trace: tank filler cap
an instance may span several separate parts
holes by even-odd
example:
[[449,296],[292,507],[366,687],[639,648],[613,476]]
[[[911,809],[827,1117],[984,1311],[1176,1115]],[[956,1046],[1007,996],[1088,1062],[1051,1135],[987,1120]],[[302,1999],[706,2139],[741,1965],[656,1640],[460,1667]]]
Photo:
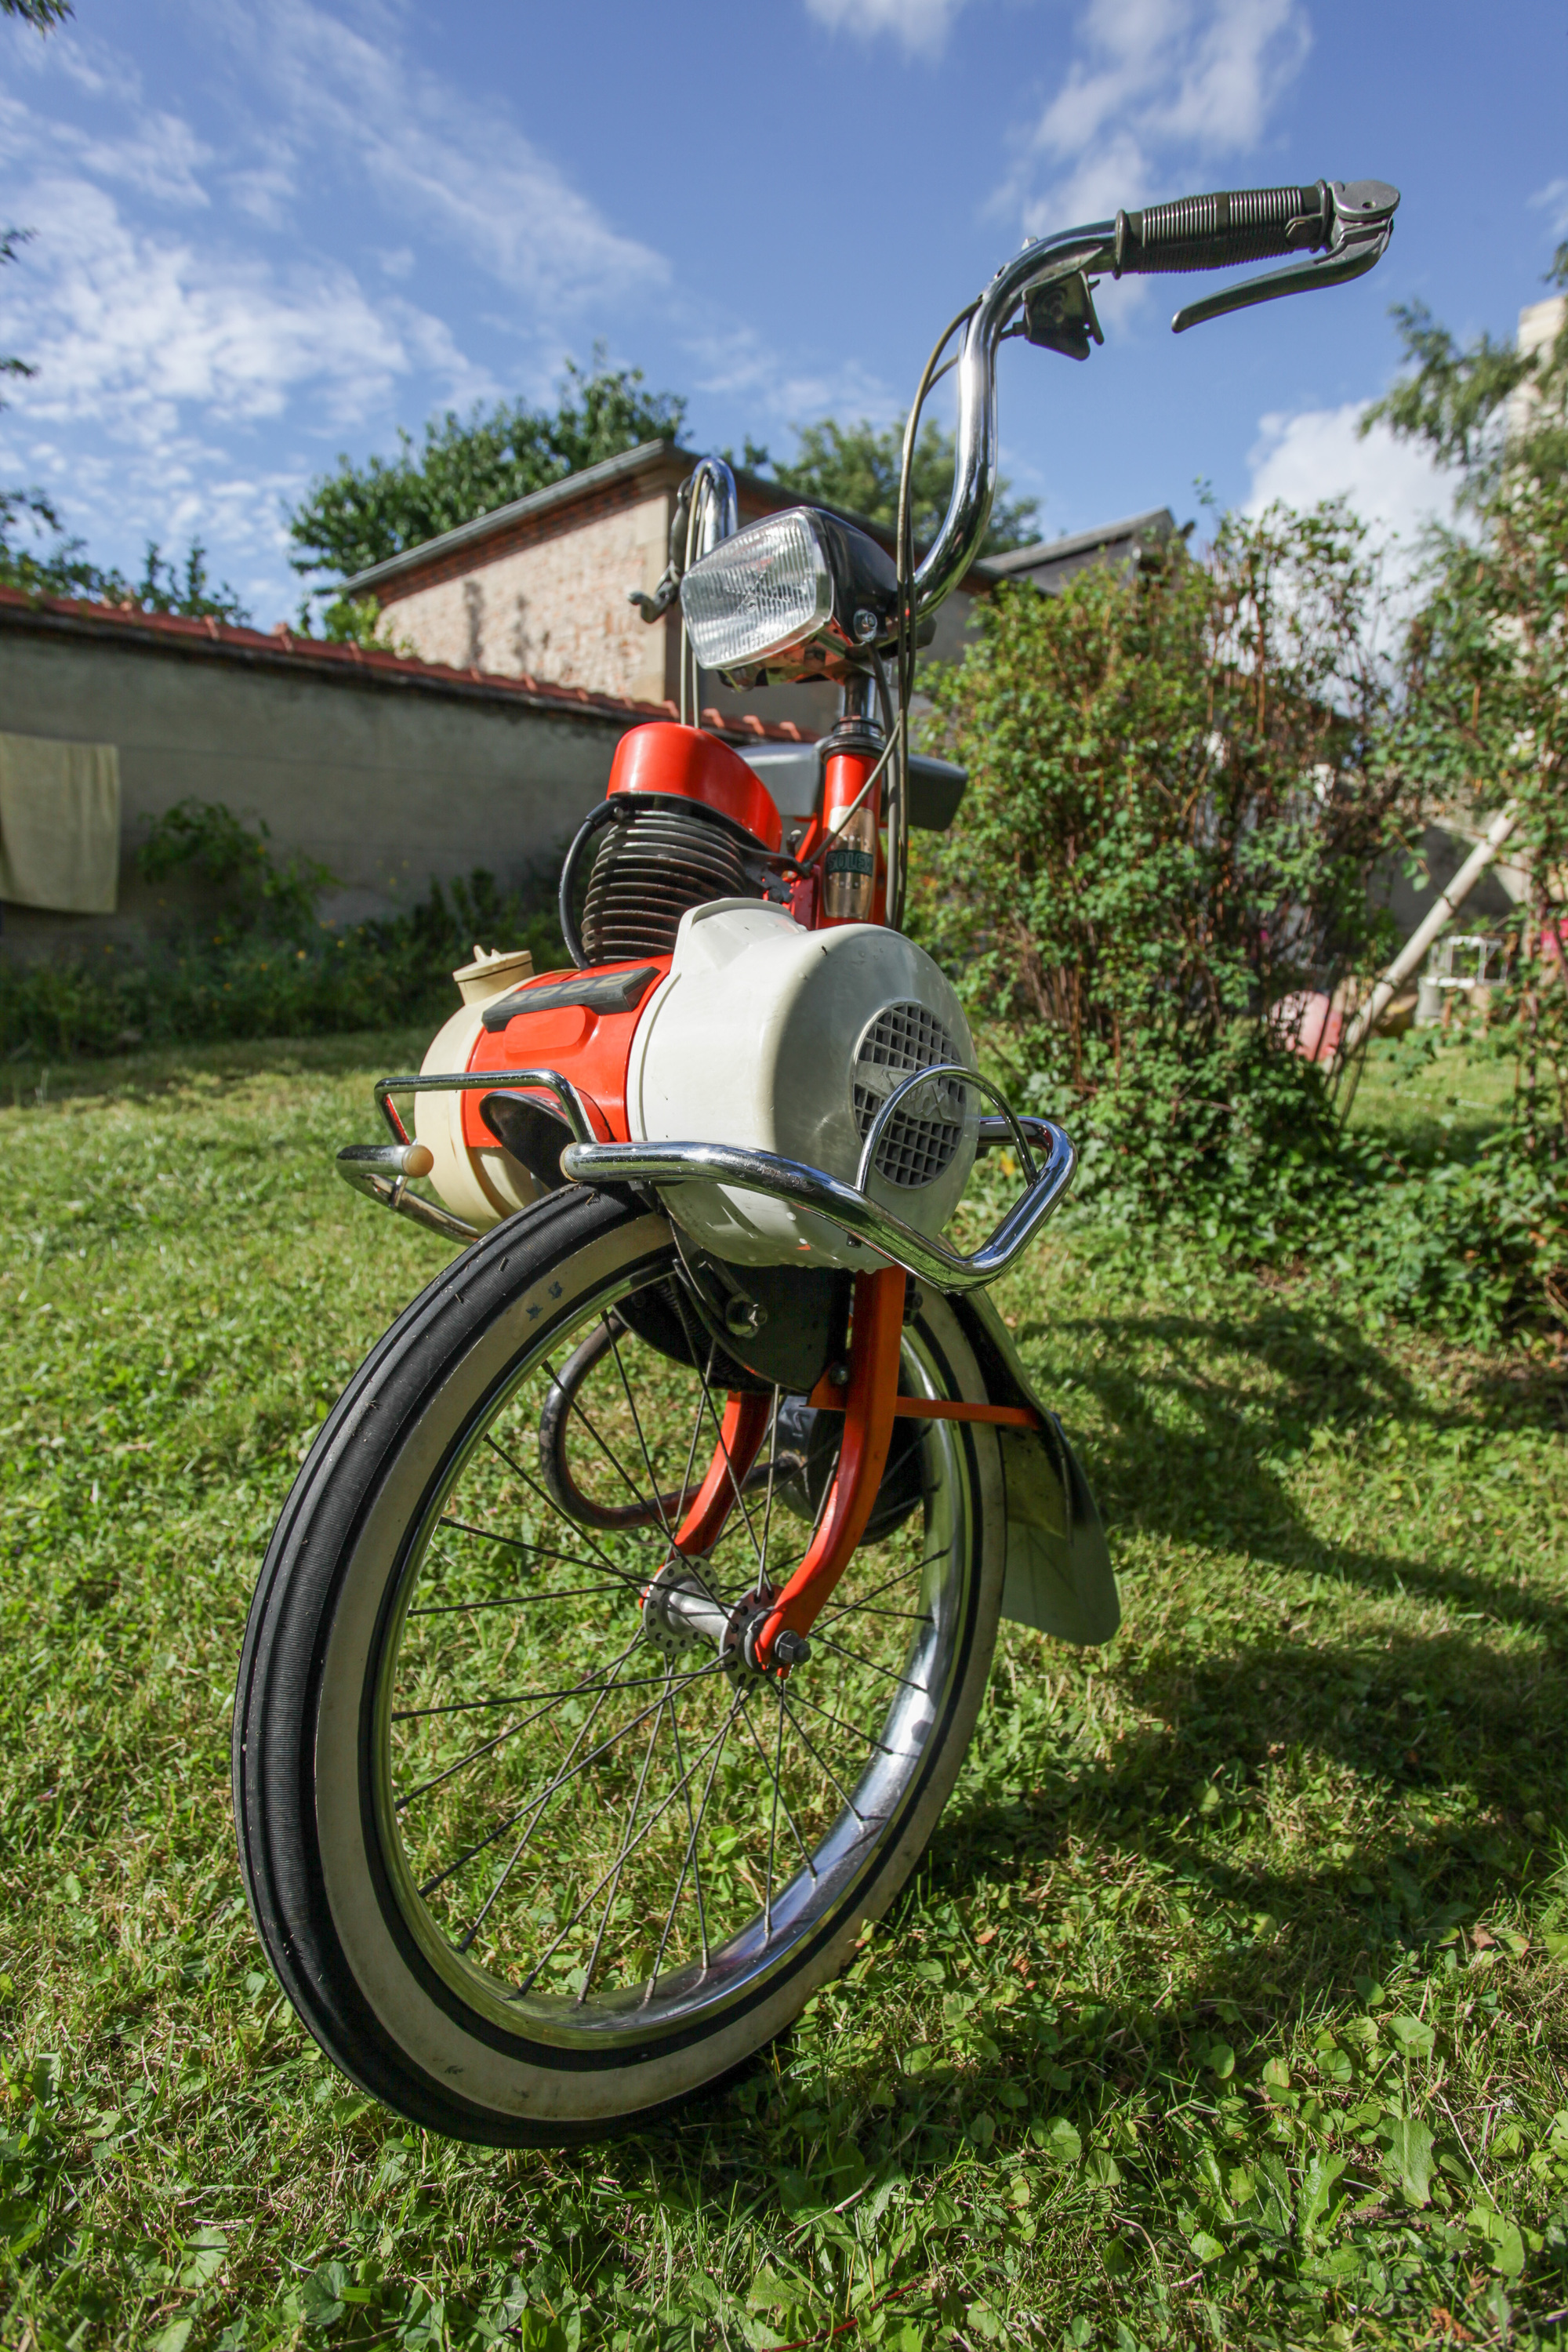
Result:
[[465,1005],[481,1004],[533,976],[533,961],[531,950],[487,950],[476,943],[473,961],[455,970],[452,974]]

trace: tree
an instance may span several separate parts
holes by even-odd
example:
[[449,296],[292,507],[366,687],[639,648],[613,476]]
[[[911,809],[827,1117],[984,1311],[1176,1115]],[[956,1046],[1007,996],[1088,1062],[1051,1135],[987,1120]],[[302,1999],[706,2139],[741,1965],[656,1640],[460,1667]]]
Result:
[[[1441,464],[1460,470],[1462,502],[1482,508],[1497,489],[1506,462],[1508,415],[1517,393],[1533,394],[1532,463],[1560,470],[1568,460],[1562,397],[1542,404],[1541,396],[1553,383],[1560,396],[1564,365],[1564,348],[1528,353],[1484,334],[1463,350],[1421,303],[1394,307],[1406,359],[1413,371],[1363,413],[1359,429],[1363,436],[1383,422],[1399,437],[1424,442]],[[1559,247],[1544,283],[1568,289],[1568,242]]]
[[[213,583],[207,572],[205,549],[199,541],[190,543],[181,567],[164,558],[157,541],[147,542],[141,579],[132,583],[115,568],[105,570],[91,560],[80,537],[66,538],[49,502],[34,493],[0,493],[0,584],[22,589],[29,594],[79,599],[188,617],[210,617],[237,625],[248,625],[250,614],[228,583]],[[53,546],[37,553],[12,543],[15,520],[24,514],[37,529],[48,528],[59,533]]]
[[[72,0],[0,0],[0,12],[29,24],[42,35],[68,18],[73,14]],[[16,247],[33,236],[33,230],[0,230],[0,268],[16,259]],[[0,374],[26,377],[36,373],[28,363],[14,356],[0,357]],[[20,499],[23,506],[53,518],[46,501],[41,501],[37,494],[7,493],[10,505]]]
[[[0,579],[12,581],[7,566],[14,561],[8,540],[17,520],[24,517],[37,528],[60,530],[58,513],[40,489],[17,489],[0,491]],[[72,15],[72,0],[0,0],[0,11],[28,24],[43,35]],[[9,228],[0,232],[0,268],[16,260],[19,247],[32,238],[34,230]],[[0,354],[0,377],[31,378],[37,372],[31,364],[15,354]]]
[[[891,529],[896,525],[902,457],[903,422],[878,430],[868,418],[847,425],[830,418],[798,430],[798,449],[792,462],[773,465],[773,479],[801,499],[847,509]],[[911,467],[914,532],[917,541],[932,538],[950,503],[955,455],[954,438],[931,419],[926,420],[917,439]],[[984,551],[994,553],[1030,542],[1037,535],[1037,501],[1006,498],[1010,484],[1001,478]],[[759,470],[769,464],[769,452],[747,442],[744,462]]]
[[640,369],[609,370],[598,347],[589,372],[568,362],[558,405],[552,413],[521,401],[475,408],[463,419],[451,410],[426,422],[422,446],[400,428],[400,454],[390,461],[374,455],[363,466],[342,454],[335,471],[318,479],[288,518],[294,569],[342,580],[589,466],[649,441],[677,437],[685,415],[685,402],[674,394],[646,392]]

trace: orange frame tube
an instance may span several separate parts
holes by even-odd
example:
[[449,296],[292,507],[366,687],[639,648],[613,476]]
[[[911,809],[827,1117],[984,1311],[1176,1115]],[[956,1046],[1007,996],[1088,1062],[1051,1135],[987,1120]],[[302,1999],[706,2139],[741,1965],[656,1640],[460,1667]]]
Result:
[[842,1396],[846,1423],[839,1459],[819,1525],[801,1565],[779,1596],[757,1636],[754,1650],[756,1663],[766,1669],[781,1632],[807,1634],[858,1544],[868,1521],[888,1458],[895,1415],[907,1276],[897,1266],[855,1277],[847,1388]]
[[715,1546],[765,1436],[772,1410],[772,1397],[766,1394],[731,1391],[721,1421],[720,1439],[700,1489],[675,1537],[675,1550],[687,1557],[703,1556]]

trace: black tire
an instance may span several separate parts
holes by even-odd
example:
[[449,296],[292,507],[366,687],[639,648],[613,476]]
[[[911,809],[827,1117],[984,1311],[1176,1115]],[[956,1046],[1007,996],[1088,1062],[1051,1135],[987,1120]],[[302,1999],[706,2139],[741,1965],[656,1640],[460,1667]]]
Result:
[[[626,1371],[634,1334],[613,1301],[668,1275],[674,1248],[663,1217],[627,1201],[574,1188],[545,1200],[469,1248],[401,1316],[347,1387],[300,1472],[268,1549],[247,1622],[236,1706],[233,1790],[247,1896],[274,1970],[306,2027],[345,2074],[414,2122],[463,2140],[567,2145],[625,2126],[731,2072],[788,2023],[893,1897],[929,1839],[970,1740],[994,1643],[1004,1561],[1003,1486],[996,1434],[982,1424],[919,1422],[925,1503],[883,1546],[856,1553],[840,1589],[858,1649],[826,1635],[784,1696],[724,1664],[713,1642],[667,1659],[641,1642],[641,1593],[669,1547],[658,1528],[626,1538],[544,1517],[521,1439],[546,1376],[594,1326],[618,1338],[595,1412],[613,1437],[622,1389],[654,1494],[666,1477],[675,1413],[712,1412],[694,1371],[650,1350]],[[931,1394],[983,1399],[982,1375],[951,1306],[929,1293],[906,1337],[905,1369]],[[520,1819],[519,1853],[545,1822],[538,1851],[456,1933]],[[776,1558],[760,1498],[731,1521],[739,1565]],[[593,1748],[564,1738],[592,1696],[595,1742],[631,1696],[634,1715]],[[474,1717],[502,1730],[428,1778]],[[545,1939],[619,1834],[613,1869]],[[551,1689],[490,1692],[487,1678],[528,1675],[533,1660]],[[535,1582],[525,1594],[493,1595],[498,1559]],[[640,1778],[618,1831],[639,1728],[652,1717]],[[712,1758],[700,1801],[680,1727]],[[626,1486],[626,1471],[584,1404],[581,1423]],[[716,1595],[725,1576],[722,1542],[698,1568]],[[786,1885],[780,1808],[802,1857]],[[604,1580],[590,1608],[574,1594],[580,1571]],[[589,1904],[609,1886],[584,1965]],[[598,1457],[584,1438],[575,1476],[591,1483]],[[772,1810],[763,1891],[760,1808]],[[673,1885],[656,1955],[653,1924]],[[807,1530],[780,1515],[797,1550]],[[575,1682],[558,1663],[591,1660]]]

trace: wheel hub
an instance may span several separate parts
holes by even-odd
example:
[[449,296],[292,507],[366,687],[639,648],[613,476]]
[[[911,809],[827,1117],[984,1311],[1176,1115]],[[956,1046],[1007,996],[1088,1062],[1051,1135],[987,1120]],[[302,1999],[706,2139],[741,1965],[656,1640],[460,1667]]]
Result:
[[[767,1680],[769,1673],[756,1662],[755,1643],[777,1596],[750,1592],[731,1608],[714,1595],[690,1563],[678,1554],[666,1562],[645,1592],[642,1607],[644,1638],[672,1667],[697,1650],[716,1646],[727,1675],[737,1684]],[[785,1635],[781,1643],[776,1664],[786,1669],[805,1664],[810,1655],[810,1644],[799,1636]]]

